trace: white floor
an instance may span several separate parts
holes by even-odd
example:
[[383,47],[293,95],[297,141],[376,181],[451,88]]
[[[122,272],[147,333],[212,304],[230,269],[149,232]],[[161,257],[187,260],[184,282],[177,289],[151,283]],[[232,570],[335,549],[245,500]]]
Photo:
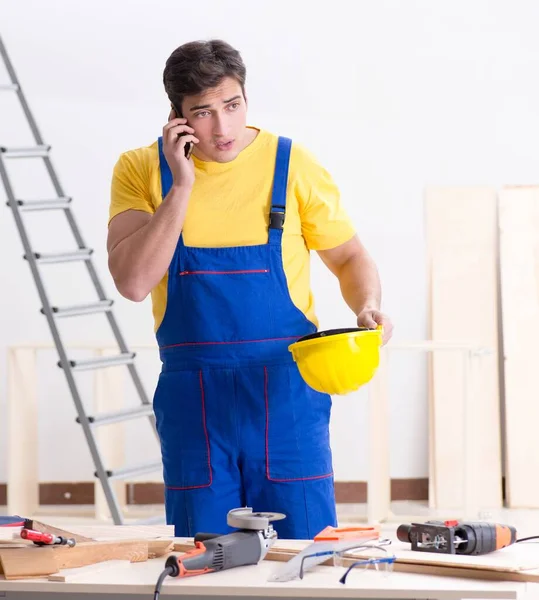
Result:
[[[72,525],[112,524],[112,520],[102,519],[96,519],[93,506],[41,506],[38,514],[32,516],[53,526],[66,527]],[[441,520],[459,518],[457,514],[450,511],[436,511],[430,510],[426,503],[412,502],[393,502],[391,508],[393,515],[392,520],[381,524],[382,535],[394,535],[399,523],[409,523],[411,519],[416,519],[421,522],[431,519]],[[502,523],[515,526],[519,537],[526,537],[539,534],[539,509],[509,509],[505,509],[485,511],[477,516],[476,520]],[[366,524],[366,504],[343,504],[338,506],[339,526]],[[133,521],[163,514],[163,506],[146,506],[129,507],[126,514],[128,523]],[[0,507],[0,514],[6,514],[6,507]]]

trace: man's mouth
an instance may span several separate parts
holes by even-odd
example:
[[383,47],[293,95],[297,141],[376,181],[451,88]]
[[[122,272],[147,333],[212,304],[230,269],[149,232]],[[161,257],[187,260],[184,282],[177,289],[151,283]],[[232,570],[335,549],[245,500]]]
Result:
[[234,140],[230,140],[225,142],[224,141],[220,141],[215,143],[216,148],[220,151],[226,151],[231,149],[234,143]]

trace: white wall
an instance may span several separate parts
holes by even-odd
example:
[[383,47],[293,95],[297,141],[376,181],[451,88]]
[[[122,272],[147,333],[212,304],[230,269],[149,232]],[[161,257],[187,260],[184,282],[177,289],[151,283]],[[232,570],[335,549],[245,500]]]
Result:
[[[176,46],[191,39],[220,36],[240,48],[247,64],[251,122],[300,140],[319,156],[340,184],[345,203],[380,268],[384,288],[384,308],[395,321],[395,341],[424,339],[427,330],[422,192],[427,184],[493,184],[537,182],[537,142],[539,131],[539,39],[536,32],[539,4],[531,0],[334,1],[330,3],[284,0],[191,3],[177,0],[95,0],[85,3],[62,0],[5,0],[0,5],[0,30],[47,142],[54,146],[53,158],[67,193],[75,198],[75,211],[89,245],[95,248],[96,263],[108,292],[118,301],[116,313],[130,344],[153,343],[150,303],[134,304],[119,298],[107,273],[105,245],[109,187],[112,166],[122,150],[152,142],[158,135],[169,111],[160,80],[165,59]],[[0,207],[0,384],[0,481],[5,479],[5,348],[11,344],[50,341],[49,335],[9,209]],[[54,352],[40,358],[40,473],[43,480],[90,480],[92,469],[61,371],[55,367]],[[398,354],[392,384],[392,476],[419,477],[427,475],[425,365],[419,357]],[[335,399],[333,428],[337,479],[366,479],[365,396],[361,393]],[[340,298],[336,283],[316,260],[313,279],[322,327],[353,326],[353,319]],[[58,304],[83,297],[85,277],[75,278],[76,269],[51,267],[51,289]],[[29,140],[20,114],[4,94],[0,99],[0,143],[22,144]],[[111,340],[103,320],[91,318],[64,326],[66,342]],[[32,229],[32,238],[39,249],[65,249],[61,234],[68,233],[48,216]],[[39,198],[43,189],[37,170],[21,162],[16,170],[24,177],[17,194]],[[159,367],[154,354],[145,353],[140,364],[149,393]],[[157,450],[152,442],[138,443],[138,428],[130,433],[130,456],[135,459]],[[91,398],[91,379],[85,378],[85,394]]]

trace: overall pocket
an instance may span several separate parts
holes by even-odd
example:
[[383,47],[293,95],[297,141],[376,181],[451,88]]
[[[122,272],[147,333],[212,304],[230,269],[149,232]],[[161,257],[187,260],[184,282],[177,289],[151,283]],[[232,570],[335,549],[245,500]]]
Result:
[[166,488],[182,490],[209,487],[212,482],[211,453],[206,421],[206,414],[203,376],[201,371],[177,371],[175,372],[161,372],[155,393],[153,404],[161,447],[161,452],[164,470],[164,480]]
[[279,366],[264,368],[266,416],[266,476],[271,481],[296,481],[325,478],[333,475],[329,428],[332,401],[330,396],[315,391],[305,383],[295,365]]
[[234,342],[252,340],[261,340],[272,337],[272,321],[260,316],[271,314],[270,296],[272,288],[272,275],[269,269],[264,267],[251,269],[241,268],[234,270],[225,268],[202,270],[194,267],[178,274],[178,286],[181,309],[190,317],[181,320],[182,340],[199,343]]

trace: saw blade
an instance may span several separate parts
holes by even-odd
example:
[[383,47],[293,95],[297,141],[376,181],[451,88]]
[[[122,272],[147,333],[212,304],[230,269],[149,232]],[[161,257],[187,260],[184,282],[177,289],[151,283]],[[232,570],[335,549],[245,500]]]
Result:
[[268,582],[287,582],[299,578],[302,564],[303,562],[303,573],[330,559],[334,554],[364,547],[366,542],[377,541],[376,535],[371,538],[366,537],[361,540],[350,540],[326,542],[315,542],[305,548],[286,562],[280,564],[268,578]]

